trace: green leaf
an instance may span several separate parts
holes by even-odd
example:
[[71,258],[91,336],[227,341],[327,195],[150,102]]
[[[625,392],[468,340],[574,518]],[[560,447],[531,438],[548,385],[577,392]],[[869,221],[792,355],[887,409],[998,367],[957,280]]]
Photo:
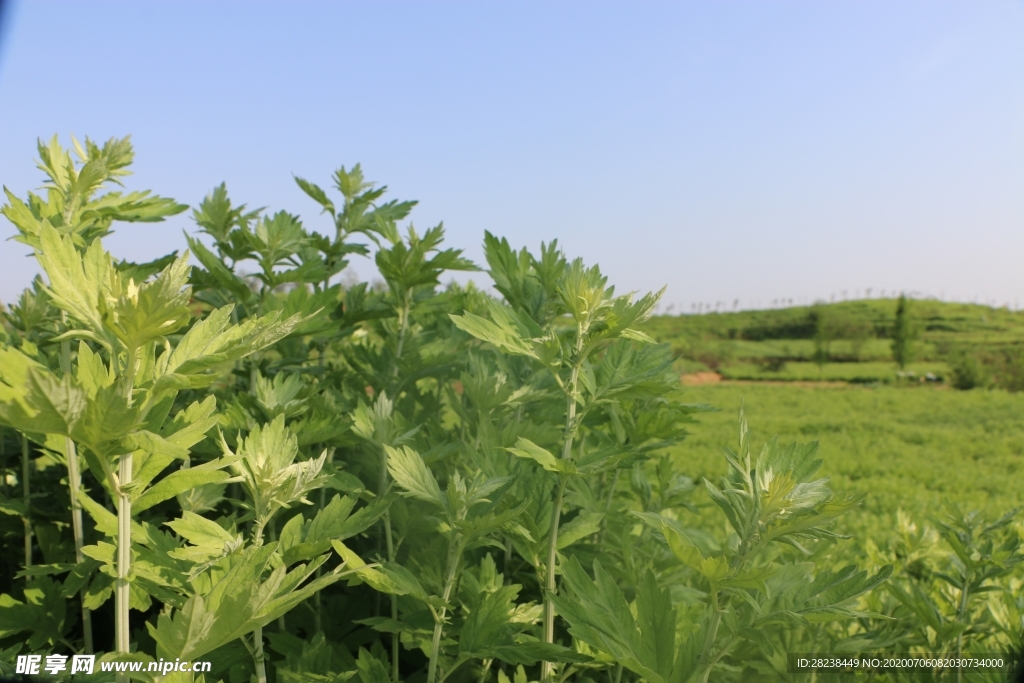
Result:
[[595,560],[594,567],[595,577],[592,581],[573,556],[562,565],[564,582],[574,594],[575,600],[563,594],[547,596],[555,603],[559,613],[570,625],[570,633],[592,647],[607,653],[624,666],[652,683],[665,683],[672,680],[676,615],[667,593],[658,589],[652,573],[648,571],[644,574],[638,594],[637,609],[639,620],[635,619],[622,593],[610,575]]
[[109,346],[113,338],[104,325],[103,316],[107,299],[120,293],[112,291],[112,283],[118,281],[109,256],[98,242],[94,242],[83,256],[79,254],[71,237],[67,235],[63,236],[55,229],[47,224],[43,226],[40,235],[41,248],[36,256],[50,283],[48,290],[55,305],[64,310],[74,319],[86,325],[90,332]]
[[407,569],[395,563],[387,562],[377,568],[366,564],[363,560],[340,541],[334,540],[331,545],[343,560],[345,568],[354,572],[357,579],[365,582],[373,589],[384,593],[398,595],[410,595],[422,601],[428,601],[428,596],[417,578]]
[[552,453],[523,437],[519,437],[515,448],[504,449],[518,457],[535,461],[544,469],[551,472],[570,474],[576,474],[576,468],[572,462],[556,458]]
[[199,594],[194,594],[186,601],[185,605],[172,616],[165,613],[159,614],[156,627],[149,621],[146,625],[150,635],[156,643],[158,656],[167,659],[205,652],[205,645],[208,641],[215,622],[215,614],[208,612],[204,598]]
[[600,531],[603,513],[581,512],[575,518],[559,527],[557,542],[558,550],[563,550],[582,539],[587,538]]
[[272,345],[286,337],[306,319],[299,314],[293,315],[284,320],[279,320],[279,313],[275,311],[259,318],[250,318],[240,324],[229,327],[230,306],[213,312],[207,319],[196,324],[185,336],[170,357],[165,371],[188,375],[209,371]]
[[407,446],[396,448],[385,445],[384,449],[387,456],[388,471],[397,484],[404,490],[404,495],[437,505],[443,509],[447,509],[447,498],[442,494],[435,478],[420,455]]
[[159,503],[191,490],[207,484],[220,483],[226,482],[230,478],[228,474],[222,470],[195,468],[185,468],[172,473],[145,491],[134,500],[132,506],[133,514],[137,514]]
[[390,675],[384,664],[374,657],[364,648],[360,647],[358,657],[356,661],[358,675],[361,683],[391,683]]
[[194,545],[221,549],[225,543],[234,541],[235,537],[215,522],[191,512],[185,512],[182,518],[165,523],[179,535]]
[[484,594],[483,598],[475,605],[465,621],[459,636],[459,652],[467,654],[502,645],[511,645],[513,633],[517,630],[511,621],[514,602],[519,592],[519,586],[506,585],[493,592]]
[[641,636],[640,660],[646,668],[656,671],[666,679],[670,681],[676,658],[675,638],[676,630],[676,612],[672,606],[672,601],[668,591],[659,588],[653,573],[649,569],[643,573],[636,593],[637,626]]
[[113,315],[108,324],[114,335],[132,352],[151,340],[169,335],[186,325],[191,316],[188,306],[191,296],[191,289],[186,286],[189,278],[188,252],[185,253],[162,271],[154,281],[135,285],[129,284],[113,306]]
[[35,578],[24,591],[25,602],[19,601],[6,594],[0,595],[0,638],[28,631],[27,645],[30,650],[39,650],[59,643],[62,637],[66,610],[66,605],[61,586],[45,576]]
[[335,208],[333,203],[322,189],[318,186],[310,182],[298,177],[293,177],[296,183],[306,194],[323,207],[324,212],[334,216],[335,212]]
[[[74,424],[70,435],[75,441],[85,444],[99,455],[110,455],[116,452],[124,452],[124,447],[119,441],[131,432],[138,424],[143,406],[140,402],[130,407],[119,385],[101,388],[94,396],[90,396],[80,419]],[[143,436],[141,441],[148,443],[147,437]]]
[[303,526],[301,515],[294,517],[288,524],[298,522],[297,537],[292,544],[285,544],[284,530],[280,540],[285,553],[283,557],[286,564],[290,564],[315,557],[331,547],[331,541],[341,541],[361,533],[375,523],[387,510],[393,499],[387,496],[379,498],[350,515],[356,499],[348,496],[342,497],[335,495],[329,503],[316,514],[315,518]]
[[521,355],[538,359],[532,340],[532,336],[540,336],[540,329],[532,329],[527,322],[517,317],[510,309],[495,302],[488,301],[489,311],[493,320],[488,320],[468,311],[461,315],[448,315],[453,323],[461,330],[480,340],[491,344],[501,350],[514,355]]
[[649,398],[663,394],[672,389],[674,377],[670,379],[672,358],[669,345],[646,345],[638,347],[634,343],[627,340],[617,340],[610,345],[595,369],[595,398],[606,399],[614,397],[618,400]]
[[237,302],[244,304],[253,299],[254,294],[247,284],[245,280],[239,277],[226,267],[223,262],[200,241],[187,234],[185,236],[191,251],[207,272],[199,271],[200,277],[196,278],[196,271],[193,271],[193,281],[199,281],[199,287],[218,286],[228,291]]

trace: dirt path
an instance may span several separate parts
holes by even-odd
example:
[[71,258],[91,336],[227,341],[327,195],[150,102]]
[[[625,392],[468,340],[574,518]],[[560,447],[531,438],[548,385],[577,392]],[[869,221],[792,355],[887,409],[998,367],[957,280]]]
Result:
[[683,386],[694,386],[718,383],[722,381],[721,375],[715,372],[706,371],[680,375],[680,381]]

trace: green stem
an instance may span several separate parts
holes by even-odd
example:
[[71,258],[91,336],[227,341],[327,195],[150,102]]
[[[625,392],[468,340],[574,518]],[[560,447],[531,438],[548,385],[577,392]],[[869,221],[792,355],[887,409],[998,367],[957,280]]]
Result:
[[486,683],[487,678],[491,667],[493,662],[493,658],[484,659],[481,668],[481,672],[478,683]]
[[[400,326],[396,346],[395,356],[391,371],[392,386],[396,385],[399,372],[399,362],[403,352],[405,339],[407,335],[411,310],[411,289],[405,293],[403,304],[399,310]],[[400,640],[398,634],[393,634],[391,640],[391,677],[392,683],[399,683],[399,656]],[[385,512],[381,519],[384,527],[388,561],[395,562],[395,551],[389,512]],[[386,452],[381,448],[381,466],[378,490],[378,495],[382,497],[386,493],[389,483]],[[398,622],[398,602],[397,595],[390,595],[391,619]],[[397,401],[397,395],[393,395],[391,399]]]
[[30,506],[30,497],[31,493],[30,480],[30,453],[27,436],[23,434],[21,435],[22,457],[22,479],[23,501],[25,509],[25,515],[23,516],[24,536],[24,549],[25,565],[26,569],[32,566],[32,530]]
[[[277,523],[272,520],[267,526],[269,530],[269,535],[271,542],[276,542],[278,539]],[[278,632],[286,632],[286,624],[285,615],[280,615],[277,620],[277,624]],[[317,578],[319,578],[319,570],[318,568]],[[315,594],[319,597],[319,591]]]
[[[557,537],[564,491],[567,481],[563,475],[558,487],[554,502],[549,530],[546,578],[546,592],[544,606],[544,643],[554,643],[554,626],[555,608],[550,596],[556,593]],[[571,459],[574,436],[576,431],[577,387],[579,374],[583,360],[581,356],[585,329],[581,323],[577,328],[577,333],[574,349],[573,364],[567,389],[567,405],[562,460]],[[554,670],[553,662],[543,661],[541,671],[541,682],[551,683]]]
[[[68,465],[70,500],[76,564],[80,566],[85,562],[82,550],[84,543],[84,533],[82,509],[78,496],[78,492],[81,487],[81,474],[79,468],[75,443],[70,437],[66,437],[65,442]],[[91,612],[83,603],[81,610],[85,653],[92,654],[94,650],[92,629]]]
[[[408,331],[409,321],[411,310],[411,290],[407,290],[404,296],[404,300],[402,306],[399,310],[400,319],[400,327],[396,347],[395,359],[392,369],[392,380],[397,379],[399,368],[399,361],[403,352],[405,339]],[[397,400],[397,396],[394,396],[393,399]]]
[[[545,582],[546,593],[554,594],[556,587],[557,535],[561,510],[567,479],[562,476],[556,491],[549,529],[548,539],[549,537]],[[550,597],[546,594],[544,608],[544,643],[554,643],[554,605]],[[545,666],[545,675],[550,675],[553,670]],[[550,665],[546,661],[544,665]]]
[[717,659],[712,657],[712,652],[717,636],[717,632],[721,622],[722,616],[718,601],[718,593],[716,589],[712,588],[712,599],[711,603],[713,611],[704,642],[701,653],[698,660],[698,672],[697,683],[707,683],[712,668]]
[[462,549],[462,539],[457,534],[452,540],[449,549],[447,572],[442,596],[443,604],[439,611],[434,613],[435,624],[433,633],[428,671],[427,683],[435,683],[438,657],[440,653],[440,646],[446,614],[446,607],[454,584],[458,566],[461,559]]
[[563,683],[567,680],[577,672],[577,670],[574,666],[570,665],[564,670],[558,679],[556,683]]
[[[963,585],[960,602],[958,608],[957,621],[962,624],[966,615],[969,592],[970,575],[966,573],[963,577]],[[957,652],[956,656],[958,661],[962,656],[962,633],[957,636]],[[958,664],[957,673],[957,683],[961,683],[962,679],[962,669]]]
[[257,626],[253,632],[253,647],[252,649],[256,672],[257,683],[267,683],[267,677],[263,645],[263,630],[262,626]]
[[[257,683],[267,683],[267,677],[264,654],[263,643],[263,626],[257,626],[253,632],[253,645],[252,652],[256,671]],[[258,519],[254,525],[253,536],[253,543],[256,548],[261,547],[264,528],[269,519],[260,520]]]
[[[116,652],[121,655],[127,655],[130,651],[130,633],[129,620],[130,590],[129,579],[131,556],[131,498],[125,487],[132,482],[132,453],[121,455],[119,466],[118,521],[117,569],[118,574],[115,585],[116,629]],[[128,674],[118,673],[118,683],[128,683]]]
[[[395,549],[389,512],[385,512],[382,516],[382,522],[384,530],[387,556],[389,562],[395,562]],[[391,641],[391,679],[393,683],[399,683],[399,649],[400,641],[397,634],[393,634]],[[381,448],[380,474],[378,488],[378,496],[385,496],[389,485],[389,480],[387,468],[387,453]],[[391,617],[394,621],[398,622],[398,603],[396,594],[390,596]]]
[[[317,634],[322,631],[322,602],[320,590],[313,595],[314,607],[314,630]],[[326,342],[321,341],[318,346],[318,366],[321,370],[318,381],[323,382],[323,370],[325,363],[325,354]],[[326,488],[322,487],[319,492],[319,509],[323,510],[326,505]],[[327,457],[327,463],[332,464],[334,455],[334,448],[329,450]],[[285,629],[284,615],[279,620],[280,631],[284,633]],[[322,574],[322,568],[318,567],[315,572],[315,579],[319,579]],[[329,285],[329,277],[323,282],[323,289],[326,290]]]
[[[124,656],[130,653],[130,624],[129,620],[130,602],[130,586],[129,579],[131,559],[131,498],[128,488],[132,481],[133,471],[133,460],[131,452],[120,457],[117,486],[118,510],[117,577],[115,584],[115,647],[118,654]],[[128,406],[132,406],[132,399],[136,359],[136,350],[128,349],[125,382],[125,395]],[[117,683],[129,683],[128,673],[118,672]]]
[[[314,633],[318,633],[322,631],[322,604],[320,590],[313,595],[314,607]],[[325,506],[325,489],[321,487],[320,492],[319,509],[323,510]],[[285,630],[284,617],[279,618],[279,630],[284,633]],[[321,578],[321,568],[317,567],[315,574],[315,579]]]
[[[65,447],[69,480],[69,493],[76,564],[80,566],[84,563],[84,556],[82,550],[84,543],[84,530],[81,504],[78,497],[78,493],[81,487],[81,475],[77,455],[76,445],[70,437],[65,436]],[[85,653],[90,654],[94,652],[91,616],[91,611],[82,604],[82,622]],[[70,340],[62,340],[61,345],[60,363],[64,377],[71,376],[71,361]],[[66,323],[67,316],[66,312],[61,311],[62,320]]]

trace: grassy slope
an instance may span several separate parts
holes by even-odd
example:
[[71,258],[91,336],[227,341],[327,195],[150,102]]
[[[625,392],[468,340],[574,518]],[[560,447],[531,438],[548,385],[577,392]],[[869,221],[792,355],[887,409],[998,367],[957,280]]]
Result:
[[[815,348],[810,307],[681,316],[658,316],[646,323],[644,330],[660,341],[670,343],[681,358],[678,369],[683,373],[714,369],[729,379],[764,380],[795,380],[894,381],[896,377],[888,336],[894,317],[896,301],[875,299],[824,305],[820,308],[836,328],[849,330],[854,322],[867,330],[859,341],[841,338],[846,332],[838,331],[830,346],[832,361],[821,370],[812,361]],[[948,379],[949,368],[945,361],[954,349],[968,347],[974,350],[999,348],[1024,341],[1024,313],[972,304],[959,304],[925,300],[912,302],[911,316],[919,332],[915,363],[907,368],[921,375],[929,372]],[[784,359],[783,368],[767,369],[768,359]]]
[[685,401],[711,404],[721,411],[702,415],[691,436],[679,447],[677,455],[680,471],[699,480],[704,476],[716,481],[726,470],[721,448],[737,443],[737,413],[743,401],[757,447],[775,433],[783,442],[820,440],[824,463],[821,473],[830,477],[835,491],[866,494],[861,513],[885,518],[899,507],[919,517],[935,513],[944,498],[996,514],[1024,504],[1024,395],[982,390],[960,392],[929,387],[913,388],[817,387],[745,384],[717,384],[682,389]]
[[[912,302],[911,314],[920,327],[923,341],[934,343],[1013,343],[1024,339],[1024,311],[1014,311],[975,304],[950,303],[931,300],[916,300]],[[781,327],[798,328],[803,324],[812,308],[801,306],[789,308],[675,316],[658,316],[650,320],[647,328],[650,333],[665,340],[695,335],[707,338],[724,339],[751,338],[751,333]],[[897,302],[892,299],[872,299],[821,305],[823,309],[839,317],[865,319],[872,323],[880,337],[885,337],[893,322]],[[810,338],[811,334],[791,335],[779,337],[785,339]]]

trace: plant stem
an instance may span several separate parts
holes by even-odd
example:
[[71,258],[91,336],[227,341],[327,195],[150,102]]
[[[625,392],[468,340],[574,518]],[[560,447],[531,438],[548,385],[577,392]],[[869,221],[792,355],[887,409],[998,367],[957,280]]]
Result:
[[[73,534],[74,540],[76,564],[80,566],[84,563],[84,556],[82,550],[84,543],[84,530],[81,504],[78,497],[78,491],[81,486],[81,475],[79,468],[75,443],[70,437],[66,437],[65,442],[69,475],[69,484]],[[91,611],[82,603],[82,621],[85,652],[92,655],[94,649],[91,616]]]
[[[396,385],[399,372],[399,362],[403,353],[405,338],[408,331],[408,323],[411,311],[411,290],[406,290],[402,305],[399,310],[400,322],[400,327],[396,344],[396,350],[391,372],[392,382]],[[391,639],[391,677],[392,683],[399,683],[399,658],[400,638],[396,632]],[[389,513],[385,512],[381,519],[384,527],[388,561],[395,562],[395,552]],[[381,467],[378,491],[378,496],[384,496],[389,484],[386,452],[381,448]],[[397,595],[390,595],[391,617],[397,624],[398,618],[398,602]],[[391,399],[397,402],[397,390]]]
[[493,662],[493,658],[488,658],[483,661],[481,668],[481,672],[480,677],[478,683],[486,683],[487,678],[491,667]]
[[[317,591],[313,596],[314,606],[314,632],[318,633],[322,631],[322,607],[321,592]],[[318,347],[318,357],[317,361],[320,372],[318,381],[323,382],[323,371],[325,363],[325,356],[326,342],[321,341]],[[319,492],[319,510],[323,510],[326,504],[326,489],[322,487]],[[332,464],[334,455],[334,450],[333,448],[328,451],[327,463]],[[280,631],[285,632],[285,619],[283,615],[279,620]],[[315,579],[319,579],[322,574],[322,567],[317,567],[315,574]],[[323,289],[326,290],[329,285],[329,276],[323,283]]]
[[[84,556],[82,550],[84,543],[84,533],[82,509],[78,496],[78,492],[81,487],[81,475],[77,455],[76,445],[70,437],[65,436],[65,447],[69,481],[69,491],[76,564],[80,566],[84,563]],[[93,640],[91,616],[91,611],[86,608],[83,600],[82,611],[82,622],[85,653],[93,654]],[[60,363],[64,377],[71,376],[71,363],[70,340],[63,340],[61,344]],[[66,311],[61,312],[62,321],[66,323],[67,316]]]
[[[397,632],[392,634],[391,645],[392,682],[398,683],[399,679],[399,651],[400,639]],[[389,514],[385,514],[384,524],[388,557],[389,562],[395,562],[395,553]],[[394,622],[398,623],[398,602],[397,595],[391,595],[390,599],[391,617]]]
[[[388,562],[395,562],[395,551],[389,512],[385,512],[382,516]],[[391,642],[391,679],[393,683],[399,683],[399,667],[398,663],[400,641],[397,634],[393,634]],[[380,474],[378,488],[378,496],[385,496],[389,483],[387,468],[387,453],[381,448]],[[391,617],[396,623],[398,620],[398,604],[396,595],[390,595]]]
[[698,660],[698,672],[697,683],[707,683],[712,668],[717,658],[713,658],[711,653],[713,649],[722,617],[722,612],[719,606],[717,589],[712,588],[712,599],[711,604],[713,611],[708,627],[701,653]]
[[[960,603],[958,607],[957,621],[962,624],[966,615],[969,592],[970,573],[966,571],[963,577],[963,587],[961,593]],[[962,656],[962,633],[957,636],[957,653],[956,655],[958,662]],[[962,669],[958,664],[957,673],[957,683],[961,683],[962,677]]]
[[[577,387],[579,374],[583,361],[581,355],[585,330],[582,324],[578,324],[576,339],[574,346],[573,364],[567,389],[567,406],[562,459],[567,460],[571,458],[576,426]],[[567,479],[562,475],[555,497],[548,537],[548,548],[546,578],[546,590],[548,594],[554,594],[556,590],[557,538],[563,497]],[[555,607],[549,595],[545,595],[544,610],[544,643],[554,643],[554,627]],[[541,671],[541,682],[550,683],[554,669],[552,662],[543,661]]]
[[[130,601],[130,589],[129,578],[131,558],[131,499],[128,487],[131,483],[133,474],[133,460],[131,452],[120,456],[117,487],[118,509],[117,578],[115,584],[115,649],[119,655],[127,655],[130,651],[130,625],[129,621]],[[132,399],[136,357],[136,350],[128,349],[125,382],[125,395],[128,406],[132,406]],[[129,683],[128,673],[118,672],[117,683]]]
[[[442,598],[444,605],[448,602],[454,584],[458,566],[461,559],[462,549],[462,536],[456,535],[449,546],[448,565]],[[443,633],[443,629],[446,613],[446,606],[443,605],[435,615],[435,620],[428,671],[427,683],[435,683],[437,664],[440,651],[440,643]]]
[[[397,379],[399,368],[399,361],[402,355],[406,336],[408,331],[409,319],[411,312],[411,290],[407,290],[404,296],[404,300],[402,306],[399,310],[400,319],[400,327],[396,346],[396,350],[394,362],[392,370],[392,380]],[[392,398],[397,400],[397,395]]]
[[[275,543],[278,539],[277,525],[275,521],[268,524],[270,540]],[[282,633],[286,632],[286,624],[285,615],[282,615],[277,618],[277,623],[278,631]],[[319,578],[319,568],[315,577]],[[319,592],[317,592],[315,596],[319,597]],[[321,494],[323,491],[321,488]]]
[[[546,592],[552,594],[556,591],[557,535],[564,492],[568,480],[563,476],[560,480],[555,496],[548,536],[549,540],[545,581]],[[546,594],[544,606],[544,643],[553,643],[554,633],[554,604]],[[542,680],[551,675],[552,669],[549,662],[544,662]]]
[[[257,683],[267,683],[267,678],[264,655],[263,642],[263,626],[257,626],[253,632],[253,645],[252,652],[256,671]],[[264,527],[269,520],[256,520],[253,533],[253,542],[254,546],[258,547],[262,546],[262,539]]]
[[30,497],[31,493],[30,480],[30,454],[27,436],[23,433],[21,436],[22,456],[22,479],[23,501],[25,509],[25,515],[23,516],[24,534],[24,547],[25,567],[28,568],[32,566],[32,531],[30,505]]
[[[121,455],[119,467],[118,520],[117,568],[118,574],[115,585],[116,628],[116,650],[118,654],[127,655],[130,650],[129,639],[130,635],[129,620],[130,591],[129,578],[131,555],[131,497],[124,487],[132,482],[132,453]],[[118,683],[128,683],[128,674],[118,673]]]

